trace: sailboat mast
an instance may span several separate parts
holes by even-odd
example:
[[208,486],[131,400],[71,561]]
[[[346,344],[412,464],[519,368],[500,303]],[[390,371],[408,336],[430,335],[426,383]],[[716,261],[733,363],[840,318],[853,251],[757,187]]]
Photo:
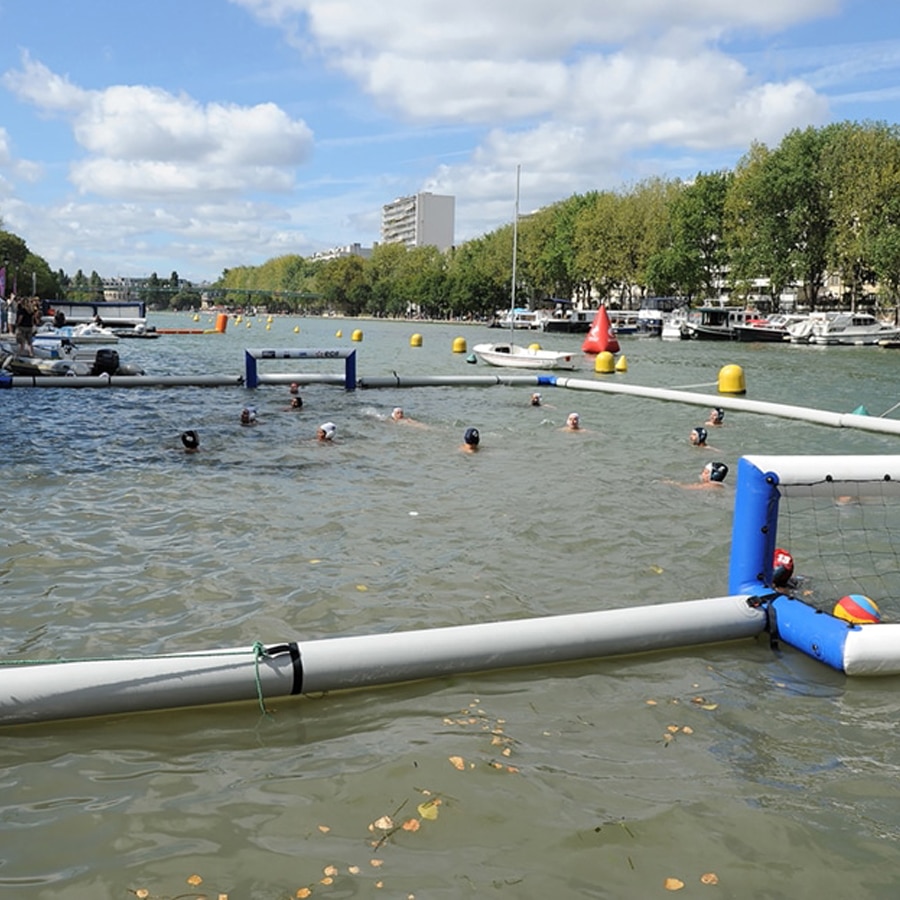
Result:
[[517,237],[519,214],[520,174],[521,165],[519,163],[516,168],[516,180],[515,207],[513,225],[512,275],[511,281],[510,325],[512,330],[514,327],[516,292],[517,262]]

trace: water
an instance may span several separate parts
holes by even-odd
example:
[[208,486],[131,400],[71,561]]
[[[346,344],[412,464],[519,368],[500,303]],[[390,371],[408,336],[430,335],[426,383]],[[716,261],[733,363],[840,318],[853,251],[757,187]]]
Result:
[[[646,897],[663,895],[666,877],[685,882],[684,896],[799,898],[896,896],[900,810],[896,679],[850,680],[789,649],[777,654],[762,640],[534,670],[461,676],[369,691],[273,701],[272,718],[252,703],[5,729],[0,746],[0,895],[27,899],[114,900],[146,889],[151,897],[197,896],[283,900],[308,887],[314,897]],[[317,384],[303,389],[304,410],[289,412],[286,387],[170,388],[4,391],[3,654],[15,658],[122,656],[432,627],[681,600],[726,594],[733,490],[686,491],[665,481],[692,482],[712,455],[733,467],[744,453],[895,453],[897,438],[730,411],[710,438],[715,454],[689,447],[688,434],[707,410],[653,400],[543,388],[544,407],[528,407],[528,387],[437,387],[356,391]],[[879,350],[624,341],[628,383],[712,391],[722,364],[743,365],[751,398],[850,412],[862,403],[875,415],[898,403],[897,354]],[[230,327],[227,335],[175,336],[119,344],[120,355],[153,373],[241,374],[245,346],[344,347],[357,326],[359,375],[485,374],[451,349],[456,335],[473,344],[497,334],[476,326],[280,319]],[[341,372],[341,361],[262,363],[261,371]],[[369,825],[385,815],[421,823],[381,843]],[[457,450],[468,425],[480,428],[483,450],[473,457]],[[188,427],[200,431],[202,452],[184,455],[177,436]],[[333,447],[311,441],[318,423],[338,423]],[[259,409],[259,427],[240,428],[238,411],[250,401]],[[426,427],[393,424],[386,417],[397,404]],[[545,346],[579,348],[580,336],[542,336]],[[585,434],[559,430],[569,411],[580,412]],[[436,796],[437,819],[420,818],[416,807]],[[157,316],[157,325],[194,327],[187,317]],[[596,378],[587,358],[577,377]],[[412,332],[423,334],[423,348],[409,346]]]

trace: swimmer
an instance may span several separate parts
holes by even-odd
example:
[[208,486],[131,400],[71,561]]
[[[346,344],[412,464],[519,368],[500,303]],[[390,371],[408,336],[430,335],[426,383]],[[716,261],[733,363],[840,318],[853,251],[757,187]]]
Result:
[[404,419],[404,413],[401,407],[395,407],[392,411],[391,416],[392,420],[397,421]]
[[240,424],[243,426],[253,426],[258,424],[257,413],[255,407],[244,407],[240,416]]
[[690,443],[695,446],[701,447],[705,447],[708,434],[706,427],[699,426],[692,429],[690,433]]
[[531,406],[541,406],[542,398],[540,393],[536,392],[531,394],[530,403]]
[[705,424],[708,426],[719,426],[723,425],[725,412],[721,407],[715,407],[710,410],[708,419]]
[[284,408],[287,410],[298,409],[303,409],[303,402],[302,398],[298,395],[292,397],[289,406]]
[[460,447],[461,452],[474,453],[478,451],[480,442],[480,435],[478,429],[470,426],[464,433],[464,442]]
[[330,422],[326,422],[319,427],[316,434],[316,439],[321,442],[329,442],[333,440],[336,432],[336,427],[334,423]]
[[776,587],[784,587],[789,585],[794,571],[794,561],[792,555],[787,551],[781,548],[775,548],[773,557],[772,585]]
[[568,415],[565,425],[562,430],[569,431],[582,431],[584,430],[581,425],[580,415],[574,411]]
[[298,394],[299,390],[299,386],[297,382],[290,383],[289,392],[293,395]]
[[722,487],[729,470],[727,465],[721,462],[715,461],[707,463],[701,472],[699,482],[691,483],[681,483],[668,480],[664,480],[663,483],[678,486],[690,490],[695,490],[717,488]]
[[185,453],[195,453],[199,451],[199,434],[194,430],[187,430],[182,433],[180,437]]
[[401,407],[394,407],[391,413],[391,420],[401,424],[414,426],[422,428],[427,428],[427,426],[422,423],[407,416]]

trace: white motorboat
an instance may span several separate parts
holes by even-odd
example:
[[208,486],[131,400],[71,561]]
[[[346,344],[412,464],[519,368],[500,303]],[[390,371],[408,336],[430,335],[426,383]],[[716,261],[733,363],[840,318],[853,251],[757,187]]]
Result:
[[551,316],[546,309],[531,310],[526,308],[515,308],[515,309],[497,312],[495,320],[497,327],[509,329],[534,330],[543,330],[544,324]]
[[58,327],[48,324],[42,325],[33,336],[33,343],[40,343],[46,341],[68,340],[76,345],[92,344],[90,345],[116,344],[119,340],[119,336],[109,328],[92,323],[82,323],[75,325],[65,325]]
[[884,340],[893,340],[900,337],[900,327],[883,322],[869,313],[831,312],[822,314],[812,314],[805,320],[790,329],[791,340],[795,342],[803,342],[804,336],[807,343],[825,345],[875,345]]
[[689,314],[688,309],[683,306],[671,312],[664,315],[662,321],[660,335],[663,340],[678,340],[687,339],[688,336],[687,327],[689,320]]
[[478,359],[489,365],[532,369],[563,369],[572,370],[576,368],[575,358],[571,352],[547,350],[517,345],[511,342],[478,344],[471,349]]
[[516,168],[516,192],[513,237],[510,318],[510,337],[508,341],[485,343],[476,345],[472,348],[474,356],[484,363],[495,366],[534,369],[576,369],[574,355],[568,351],[559,351],[545,350],[536,345],[529,347],[516,345],[512,339],[512,324],[516,311],[516,275],[520,167]]

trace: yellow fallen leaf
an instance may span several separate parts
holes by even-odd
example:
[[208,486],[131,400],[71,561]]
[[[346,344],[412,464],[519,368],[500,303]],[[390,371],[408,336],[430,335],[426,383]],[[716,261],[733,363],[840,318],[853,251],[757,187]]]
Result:
[[681,890],[686,885],[680,880],[673,877],[669,877],[665,879],[664,886],[666,890],[673,891]]
[[390,830],[393,826],[393,821],[390,816],[385,815],[376,820],[373,824],[375,828],[383,830]]
[[418,831],[421,826],[420,819],[412,818],[405,821],[401,826],[403,830],[410,832],[414,832]]
[[384,862],[382,859],[374,858],[370,860],[370,866],[377,868],[383,866]]
[[701,708],[705,710],[714,710],[718,708],[718,704],[714,703],[703,704]]
[[197,886],[201,884],[203,880],[202,877],[196,874],[193,874],[187,878],[187,883],[193,886]]
[[308,887],[304,887],[297,890],[295,897],[299,900],[304,900],[312,895],[312,891]]
[[320,824],[320,825],[317,826],[319,831],[323,833],[327,833],[331,831],[330,826]]
[[360,868],[356,865],[352,865],[348,867],[348,873],[354,875],[358,874],[360,872]]
[[661,567],[657,565],[651,565],[651,570],[656,574],[663,574],[665,570]]
[[317,558],[309,559],[309,563],[315,565],[313,564],[318,564],[322,560]]
[[668,731],[674,733],[678,731],[679,730],[679,726],[675,725],[670,725],[666,727]]
[[381,881],[377,881],[374,886],[379,889],[383,888],[383,884],[385,884]]
[[339,873],[337,868],[333,865],[327,865],[323,870],[323,874],[327,876],[335,876]]
[[519,771],[518,767],[512,766],[507,766],[507,772],[514,774],[517,774]]
[[141,888],[134,892],[136,897],[140,900],[145,900],[149,897],[149,893],[150,893],[148,889]]
[[438,816],[438,808],[441,804],[441,798],[434,798],[418,805],[417,810],[421,818],[431,821],[436,820]]
[[719,880],[715,873],[710,872],[708,873],[704,873],[700,878],[701,883],[708,885],[713,885],[718,884]]
[[650,706],[654,706],[658,705],[656,700],[650,699],[646,700],[646,705]]
[[364,592],[368,590],[368,586],[361,584],[357,584],[356,587],[357,591]]
[[329,885],[333,884],[334,879],[329,876],[324,876],[319,882],[324,885]]
[[682,728],[682,732],[686,734],[693,734],[693,729],[689,726],[685,726]]
[[465,762],[463,758],[459,756],[452,756],[448,758],[450,762],[457,770],[463,770],[465,767]]

